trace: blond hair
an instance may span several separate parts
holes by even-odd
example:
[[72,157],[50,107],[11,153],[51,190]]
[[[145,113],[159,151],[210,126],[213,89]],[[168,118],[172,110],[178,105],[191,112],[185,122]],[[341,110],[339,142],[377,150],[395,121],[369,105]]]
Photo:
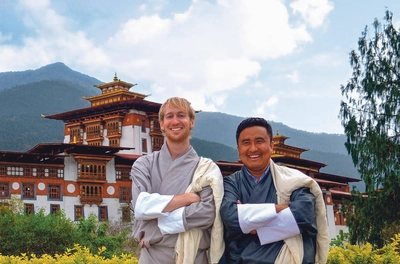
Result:
[[165,109],[168,105],[170,107],[179,109],[183,111],[187,114],[189,115],[190,120],[195,120],[195,111],[192,107],[190,102],[184,98],[174,97],[170,97],[172,98],[167,99],[164,104],[160,107],[159,114],[159,121],[163,121],[165,113]]

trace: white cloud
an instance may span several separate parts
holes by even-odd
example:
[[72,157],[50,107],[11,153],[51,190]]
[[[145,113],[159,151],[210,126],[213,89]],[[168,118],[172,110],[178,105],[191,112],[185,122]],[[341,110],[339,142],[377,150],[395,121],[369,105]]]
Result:
[[290,5],[296,15],[297,11],[309,25],[314,28],[318,27],[322,25],[327,14],[332,11],[334,7],[332,2],[328,0],[296,0],[290,4]]
[[299,82],[299,75],[297,71],[292,72],[294,73],[288,74],[286,76],[292,83],[294,83],[294,84]]
[[[22,46],[2,46],[0,34],[0,55],[3,61],[0,65],[0,70],[24,70],[28,68],[35,68],[58,61],[62,61],[72,68],[105,81],[110,81],[115,71],[122,80],[148,84],[145,92],[152,95],[150,100],[161,102],[171,96],[180,96],[188,98],[196,109],[211,111],[216,110],[227,104],[228,93],[251,86],[258,89],[246,89],[242,94],[250,97],[268,84],[275,89],[280,88],[271,85],[270,77],[258,80],[260,73],[272,72],[264,63],[299,51],[303,45],[313,41],[307,25],[320,25],[330,10],[330,2],[320,0],[322,4],[301,0],[292,3],[292,8],[301,15],[292,17],[284,0],[220,0],[216,1],[196,0],[183,12],[153,13],[170,5],[164,0],[153,0],[136,6],[135,17],[125,17],[122,23],[109,27],[114,29],[112,35],[102,35],[102,41],[87,36],[97,36],[76,28],[85,20],[77,22],[71,19],[67,13],[58,13],[50,1],[34,1],[24,0],[20,2],[21,16],[31,32],[22,37]],[[251,109],[256,105],[258,113],[272,109],[278,102],[277,95],[265,99],[265,91],[258,95],[256,104],[252,101]],[[284,71],[289,73],[286,77],[295,83],[299,82],[299,72],[293,67]],[[111,19],[107,23],[116,23]]]
[[[152,90],[153,99],[162,101],[167,97],[183,92],[196,94],[196,100],[202,108],[212,109],[224,103],[222,99],[216,100],[205,100],[217,94],[223,98],[227,97],[222,93],[227,93],[231,90],[246,84],[252,78],[256,79],[261,69],[261,62],[271,58],[275,58],[292,53],[299,45],[312,40],[304,24],[300,23],[297,27],[289,23],[289,14],[284,4],[278,0],[265,1],[230,0],[219,1],[215,4],[200,0],[193,1],[191,6],[183,13],[177,13],[168,18],[161,18],[157,15],[145,16],[127,21],[115,35],[111,37],[104,47],[106,54],[118,62],[124,74],[136,79],[151,81],[155,87],[164,87],[165,94],[160,94]],[[294,81],[296,76],[291,76]]]
[[[278,102],[279,101],[278,97],[274,95],[275,96],[268,97],[270,98],[266,101],[256,101],[256,103],[257,107],[255,113],[261,115],[265,115],[267,109],[271,110]],[[270,115],[274,114],[273,113],[272,110],[267,113]]]
[[132,19],[125,23],[120,31],[112,38],[110,40],[113,44],[120,45],[125,47],[127,46],[145,42],[156,41],[163,35],[168,34],[170,21],[167,19],[161,19],[157,14],[152,16],[143,16],[137,20]]
[[61,61],[69,65],[81,65],[93,67],[102,67],[108,64],[108,58],[100,48],[96,47],[91,41],[87,39],[85,33],[81,31],[74,31],[68,28],[70,21],[50,7],[50,2],[46,0],[38,1],[31,1],[25,0],[19,2],[19,9],[22,10],[22,18],[27,28],[31,29],[31,33],[23,38],[23,46],[0,46],[0,56],[3,58],[9,58],[8,62],[11,64],[7,67],[18,69],[24,67],[24,69],[38,67],[54,62]]

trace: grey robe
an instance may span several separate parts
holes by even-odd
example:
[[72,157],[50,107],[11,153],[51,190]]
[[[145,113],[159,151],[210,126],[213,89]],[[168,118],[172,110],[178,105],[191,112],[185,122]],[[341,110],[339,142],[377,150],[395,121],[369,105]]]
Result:
[[[141,157],[133,164],[131,172],[132,180],[132,204],[134,209],[139,192],[157,193],[161,195],[172,195],[184,193],[191,182],[200,158],[191,146],[180,156],[176,159],[172,160],[171,156],[165,143],[159,152],[158,151],[146,156]],[[157,223],[157,219],[147,220],[136,220],[134,227],[133,234],[134,238],[139,242],[142,238],[147,247],[142,248],[139,263],[144,263],[148,264],[155,263],[175,263],[174,252],[174,248],[177,240],[178,234],[162,235]],[[215,216],[215,207],[211,188],[207,185],[199,194],[201,198],[201,202],[185,207],[183,219],[184,226],[186,231],[194,227],[198,227],[204,230],[195,263],[203,264],[208,263],[206,251],[209,247],[210,243],[210,232]]]
[[[257,185],[243,167],[241,170],[229,176],[224,179],[224,196],[221,207],[221,216],[224,226],[225,253],[220,262],[228,264],[235,263],[265,263],[273,264],[279,252],[283,245],[284,241],[280,241],[264,245],[260,244],[258,236],[250,234],[244,234],[241,229],[239,224],[237,208],[237,200],[240,200],[243,204],[250,203],[277,203],[276,190],[272,180],[272,176],[270,171]],[[310,192],[309,188],[301,188],[292,192],[291,199],[290,208],[297,223],[303,238],[304,252],[303,263],[314,263],[315,253],[315,242],[317,231],[314,209],[315,205],[315,197]]]

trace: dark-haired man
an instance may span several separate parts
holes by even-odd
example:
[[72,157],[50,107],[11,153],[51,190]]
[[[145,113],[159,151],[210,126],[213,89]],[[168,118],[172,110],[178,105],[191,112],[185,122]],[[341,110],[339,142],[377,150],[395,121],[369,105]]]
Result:
[[225,253],[221,263],[311,263],[326,263],[329,244],[328,229],[324,202],[321,190],[317,183],[310,177],[297,170],[277,165],[272,161],[271,156],[273,148],[272,129],[269,123],[261,118],[249,118],[242,121],[237,128],[236,137],[239,156],[244,165],[241,170],[229,176],[224,179],[224,196],[221,207],[221,216],[224,226]]

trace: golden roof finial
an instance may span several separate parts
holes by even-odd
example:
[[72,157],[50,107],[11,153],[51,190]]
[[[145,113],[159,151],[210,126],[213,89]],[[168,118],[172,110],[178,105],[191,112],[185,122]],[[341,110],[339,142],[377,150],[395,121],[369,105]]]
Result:
[[115,81],[118,81],[117,73],[116,72],[113,80]]

